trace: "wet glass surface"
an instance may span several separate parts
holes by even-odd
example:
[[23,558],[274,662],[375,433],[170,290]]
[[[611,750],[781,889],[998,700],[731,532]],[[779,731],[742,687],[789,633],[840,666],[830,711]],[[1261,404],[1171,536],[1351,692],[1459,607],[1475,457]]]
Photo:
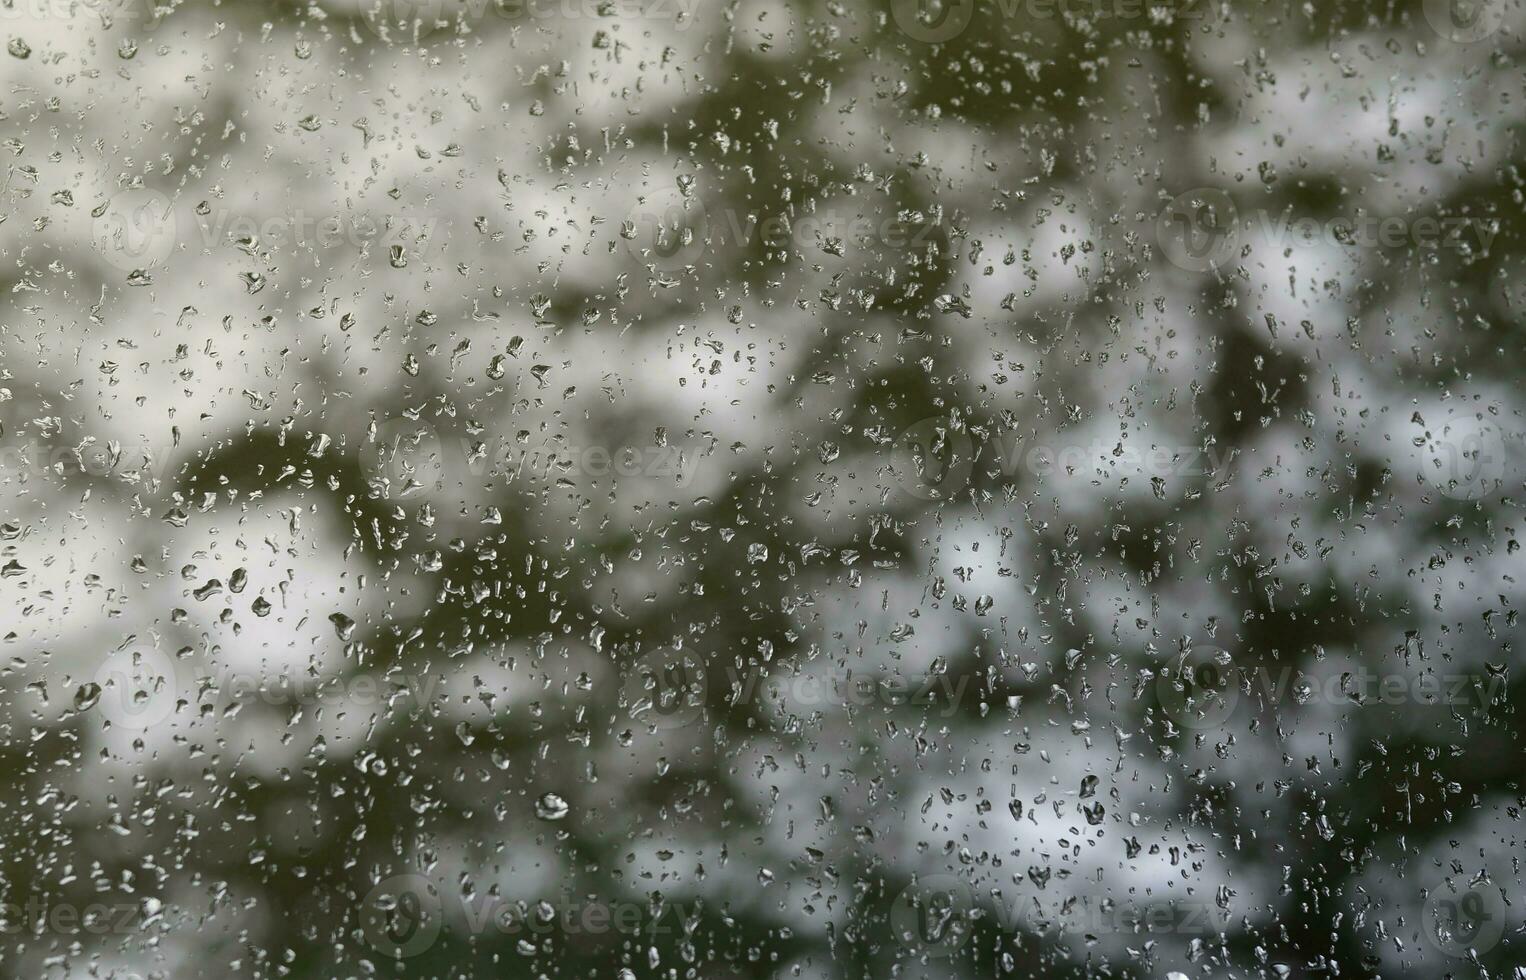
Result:
[[1521,2],[1227,3],[1192,0],[332,0],[155,5],[151,0],[14,0],[3,7],[0,378],[0,733],[0,972],[11,977],[486,978],[1399,978],[1526,977],[1520,862],[1526,727],[1519,715],[1526,233]]

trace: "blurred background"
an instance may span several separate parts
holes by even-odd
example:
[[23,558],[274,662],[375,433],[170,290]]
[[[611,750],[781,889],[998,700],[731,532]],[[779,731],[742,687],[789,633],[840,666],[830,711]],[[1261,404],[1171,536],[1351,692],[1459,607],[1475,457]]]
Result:
[[3,21],[0,379],[0,733],[0,974],[18,977],[1160,978],[1523,977],[1521,631],[1526,81],[1520,0],[1233,4],[1192,0],[346,0],[156,4],[152,0],[7,0]]

